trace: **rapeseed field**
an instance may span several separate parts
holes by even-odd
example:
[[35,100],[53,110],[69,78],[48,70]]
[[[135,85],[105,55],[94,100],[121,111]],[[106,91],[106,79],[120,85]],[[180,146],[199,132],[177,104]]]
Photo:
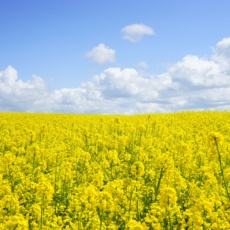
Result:
[[51,229],[105,230],[120,229],[134,230],[187,229],[191,230],[208,229],[230,229],[230,112],[181,112],[179,113],[139,115],[127,116],[95,115],[34,114],[20,113],[0,113],[0,229],[13,230],[36,229],[40,230]]

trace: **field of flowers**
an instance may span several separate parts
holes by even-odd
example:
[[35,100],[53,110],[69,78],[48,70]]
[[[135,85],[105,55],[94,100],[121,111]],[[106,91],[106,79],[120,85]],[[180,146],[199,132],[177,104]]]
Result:
[[182,112],[181,113],[122,116],[90,115],[38,114],[14,113],[0,113],[0,229],[12,230],[33,229],[87,229],[91,230],[118,229],[140,230],[175,229],[230,229],[230,112]]

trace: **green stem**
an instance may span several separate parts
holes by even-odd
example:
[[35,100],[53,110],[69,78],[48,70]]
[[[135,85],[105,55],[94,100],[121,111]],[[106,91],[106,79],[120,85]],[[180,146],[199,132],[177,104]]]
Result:
[[81,228],[81,213],[79,218],[78,216],[78,230],[82,229]]
[[214,139],[216,147],[218,153],[218,157],[221,171],[222,176],[224,184],[228,199],[230,200],[230,195],[228,189],[227,183],[224,175],[224,170],[222,164],[221,155],[220,153],[218,144],[216,139],[214,136]]
[[164,170],[165,169],[161,168],[160,174],[157,186],[155,188],[155,202],[157,199],[157,197],[159,193],[160,184],[163,177],[164,171]]
[[129,216],[130,218],[131,206],[132,198],[134,190],[133,188],[133,191],[132,191],[129,203]]
[[54,197],[55,201],[54,199],[55,204],[54,202],[55,208],[55,216],[57,213],[57,194],[56,196],[57,190],[57,156],[56,158],[56,162],[55,171],[55,175],[54,190]]
[[41,215],[40,224],[40,230],[42,230],[43,226],[43,221],[44,207],[44,192],[42,195],[41,211]]
[[9,175],[10,183],[12,192],[14,192],[14,186],[12,176],[12,172],[9,164],[8,162],[8,167]]
[[100,230],[102,230],[102,225],[104,217],[104,210],[102,210],[100,221]]
[[[137,213],[137,220],[140,221],[140,217],[139,206],[139,194],[138,196],[137,199],[138,197],[136,205]],[[137,194],[138,194],[138,193],[137,192]]]
[[[139,206],[139,196],[137,186],[135,186],[136,188],[137,199],[136,208],[137,216],[137,220],[140,221],[140,217]],[[136,180],[137,182],[137,179]]]
[[142,137],[142,133],[140,131],[139,142],[139,148],[141,145]]

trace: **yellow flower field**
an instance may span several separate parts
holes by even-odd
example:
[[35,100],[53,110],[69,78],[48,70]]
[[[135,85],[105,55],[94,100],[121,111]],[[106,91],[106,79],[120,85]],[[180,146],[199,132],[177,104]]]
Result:
[[230,112],[182,112],[180,113],[125,116],[91,115],[36,114],[18,113],[0,113],[0,229],[12,230],[33,229],[87,229],[91,230],[114,229],[144,230],[177,229],[217,229],[230,229]]

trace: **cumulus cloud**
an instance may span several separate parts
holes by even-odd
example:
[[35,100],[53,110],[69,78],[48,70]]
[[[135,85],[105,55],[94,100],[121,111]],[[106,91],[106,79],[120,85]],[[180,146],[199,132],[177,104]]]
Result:
[[145,69],[147,69],[149,67],[147,63],[143,61],[142,61],[138,63],[138,67]]
[[197,87],[202,88],[209,87],[219,87],[230,84],[230,78],[221,71],[221,66],[217,63],[211,60],[207,60],[200,58],[196,56],[189,55],[184,57],[183,60],[173,65],[169,68],[168,72],[175,82],[177,82],[181,85],[181,89],[186,87],[191,90],[192,90]]
[[157,96],[158,86],[157,81],[153,79],[151,80],[142,77],[138,71],[134,69],[130,68],[121,69],[119,68],[109,68],[99,75],[95,76],[93,80],[94,80],[96,87],[100,89],[103,94],[104,98],[124,98],[128,99],[129,98],[142,101],[147,101],[154,100]]
[[229,71],[230,69],[230,38],[225,38],[220,41],[219,41],[214,49],[214,53],[212,57],[220,66],[223,70]]
[[[24,110],[28,111],[33,110],[33,106],[40,101],[47,97],[48,89],[46,84],[41,77],[34,75],[31,80],[23,82],[22,80],[18,79],[18,75],[16,70],[12,66],[8,66],[4,71],[0,72],[0,110],[5,110],[9,111],[14,110]],[[45,109],[42,106],[41,110]]]
[[127,40],[131,42],[137,42],[145,35],[154,35],[154,30],[150,27],[146,25],[142,24],[133,24],[126,26],[123,29],[122,27],[123,39]]
[[82,83],[79,87],[73,88],[64,88],[50,91],[42,78],[38,76],[32,76],[31,80],[27,81],[23,81],[18,78],[17,72],[13,67],[9,66],[0,73],[0,111],[37,111],[71,113],[105,113],[109,114],[118,113],[126,114],[135,113],[148,113],[169,112],[185,110],[230,110],[229,94],[230,90],[230,72],[227,64],[230,57],[229,51],[230,44],[226,38],[216,44],[213,54],[208,60],[194,55],[187,55],[180,61],[171,65],[166,72],[158,75],[143,74],[143,70],[139,71],[133,68],[108,68],[93,77],[90,81]]
[[94,62],[99,65],[106,64],[104,63],[110,62],[114,62],[115,60],[115,55],[116,51],[112,49],[109,48],[102,43],[95,47],[90,51],[86,53],[86,56],[92,60]]

